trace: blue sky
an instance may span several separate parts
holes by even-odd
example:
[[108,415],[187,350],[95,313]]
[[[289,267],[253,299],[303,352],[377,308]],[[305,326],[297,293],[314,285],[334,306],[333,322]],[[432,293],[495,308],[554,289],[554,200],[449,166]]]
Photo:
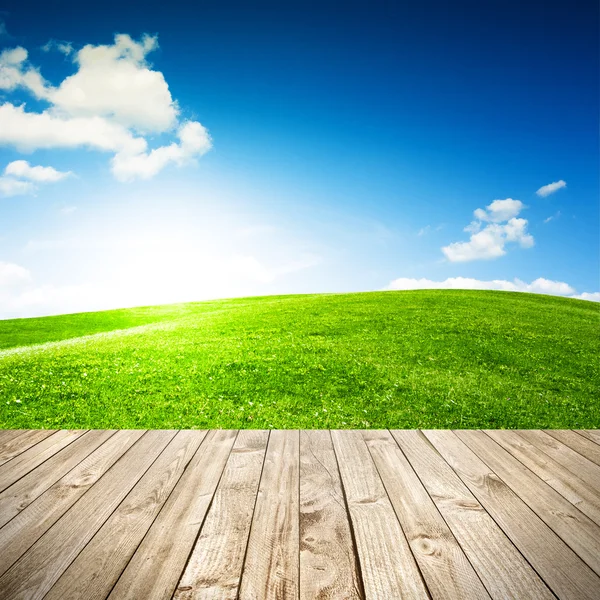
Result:
[[540,292],[600,300],[598,3],[498,2],[348,3],[341,11],[339,3],[198,2],[193,6],[158,3],[27,3],[7,1],[0,15],[0,238],[0,318],[244,295],[449,287],[472,287]]

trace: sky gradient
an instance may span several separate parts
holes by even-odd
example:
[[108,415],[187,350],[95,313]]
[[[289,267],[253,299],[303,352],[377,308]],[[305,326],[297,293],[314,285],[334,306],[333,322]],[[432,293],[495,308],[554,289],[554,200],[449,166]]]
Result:
[[598,2],[498,2],[348,3],[341,11],[339,3],[198,2],[192,7],[185,4],[103,2],[92,7],[81,3],[27,4],[8,0],[0,13],[0,260],[0,318],[28,316],[233,296],[437,287],[470,287],[531,291],[600,300],[599,119]]

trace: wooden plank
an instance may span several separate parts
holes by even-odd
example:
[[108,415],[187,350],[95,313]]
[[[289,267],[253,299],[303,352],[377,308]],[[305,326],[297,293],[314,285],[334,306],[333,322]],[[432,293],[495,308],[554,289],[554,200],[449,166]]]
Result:
[[600,466],[600,445],[596,444],[590,440],[570,430],[546,430],[546,434],[550,435],[561,442],[587,458],[596,464]]
[[554,460],[570,471],[575,475],[597,490],[600,490],[600,467],[586,458],[542,431],[536,430],[517,430],[516,433],[521,437],[544,452]]
[[461,430],[454,433],[484,462],[555,532],[598,574],[600,574],[600,527],[583,514],[556,491],[538,477],[482,431],[467,431]]
[[585,482],[533,445],[514,432],[509,430],[500,431],[490,430],[485,432],[527,467],[552,487],[596,523],[600,525],[600,494]]
[[155,460],[175,434],[175,431],[149,431],[90,489],[0,578],[0,596],[17,600],[37,600],[43,598],[57,580]]
[[355,555],[354,546],[339,473],[330,432],[326,430],[300,431],[300,599],[307,600],[318,598],[343,598],[349,600],[362,598],[362,584]]
[[490,598],[486,590],[451,531],[389,431],[370,430],[362,433],[390,499],[433,599],[447,600],[456,599],[477,599]]
[[124,430],[118,432],[74,468],[26,508],[0,529],[0,576],[4,573],[104,474],[145,432],[137,430]]
[[109,596],[112,600],[125,598],[150,600],[171,598],[196,540],[236,437],[237,431],[212,430],[206,437],[163,507]]
[[409,461],[484,584],[491,597],[498,600],[509,598],[555,600],[554,596],[531,567],[440,454],[420,431],[392,430],[392,434]]
[[174,596],[178,600],[191,600],[195,598],[229,600],[235,600],[237,596],[255,503],[269,435],[269,431],[251,430],[244,430],[239,433],[227,462],[206,519],[182,577],[178,583]]
[[266,600],[284,598],[298,598],[299,554],[299,431],[285,430],[272,430],[270,436],[254,511],[240,588],[240,598]]
[[6,443],[15,438],[21,435],[27,431],[22,429],[21,430],[15,429],[4,429],[0,431],[0,448]]
[[85,433],[85,430],[61,430],[44,439],[27,450],[1,466],[0,467],[0,492],[4,490],[68,445]]
[[105,430],[94,430],[83,435],[57,453],[9,487],[0,493],[0,528],[11,519],[23,510],[45,491],[115,433],[115,431]]
[[577,433],[589,439],[597,444],[600,444],[600,430],[576,430]]
[[206,431],[182,431],[177,434],[128,495],[102,526],[98,532],[66,570],[45,597],[45,600],[63,600],[71,599],[102,600],[106,598],[129,561],[206,435]]
[[0,466],[4,464],[48,437],[56,433],[56,430],[32,430],[23,432],[22,434],[4,442],[0,446]]
[[572,549],[558,536],[471,450],[450,430],[428,430],[423,432],[437,450],[456,472],[473,494],[490,514],[550,588],[562,599],[582,599],[597,600],[597,593],[600,588],[600,577],[574,553]]
[[427,591],[412,553],[360,431],[338,431],[332,431],[332,437],[357,547],[363,583],[366,597],[374,600],[396,598],[428,598]]

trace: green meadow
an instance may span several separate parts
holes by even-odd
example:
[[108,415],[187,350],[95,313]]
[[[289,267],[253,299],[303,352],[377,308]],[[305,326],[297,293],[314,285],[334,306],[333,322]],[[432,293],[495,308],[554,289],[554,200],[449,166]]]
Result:
[[521,293],[478,291],[432,290],[245,298],[29,319],[0,320],[0,428],[568,428],[600,428],[600,303]]

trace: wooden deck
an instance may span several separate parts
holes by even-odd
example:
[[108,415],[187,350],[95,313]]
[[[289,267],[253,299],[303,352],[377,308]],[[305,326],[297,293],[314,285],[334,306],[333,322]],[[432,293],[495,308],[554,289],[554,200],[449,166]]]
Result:
[[397,599],[401,598],[600,599],[600,431],[326,431],[220,431],[0,431],[0,599],[14,599],[205,599]]

